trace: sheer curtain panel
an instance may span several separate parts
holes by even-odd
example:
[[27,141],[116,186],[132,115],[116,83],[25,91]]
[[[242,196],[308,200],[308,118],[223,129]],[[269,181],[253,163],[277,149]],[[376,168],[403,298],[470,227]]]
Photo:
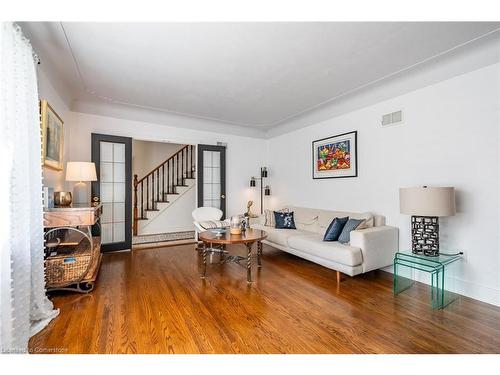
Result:
[[45,326],[58,312],[47,298],[44,284],[43,243],[42,179],[40,130],[36,73],[32,47],[18,26],[10,22],[0,23],[0,177],[0,195],[2,199],[0,206],[0,346],[2,353],[22,353],[27,352],[29,338]]

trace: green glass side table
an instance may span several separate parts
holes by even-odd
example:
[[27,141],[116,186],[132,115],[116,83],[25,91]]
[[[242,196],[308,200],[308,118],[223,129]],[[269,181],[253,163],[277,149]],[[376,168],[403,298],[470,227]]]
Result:
[[[431,277],[431,305],[433,309],[442,309],[455,300],[459,296],[445,289],[445,280],[452,264],[462,259],[462,255],[440,255],[436,257],[431,257],[418,254],[414,254],[410,251],[400,251],[395,254],[394,263],[394,281],[393,288],[394,296],[408,289],[414,284],[413,275],[414,270],[430,273]],[[412,277],[405,277],[400,274],[403,268],[409,269],[412,273]]]

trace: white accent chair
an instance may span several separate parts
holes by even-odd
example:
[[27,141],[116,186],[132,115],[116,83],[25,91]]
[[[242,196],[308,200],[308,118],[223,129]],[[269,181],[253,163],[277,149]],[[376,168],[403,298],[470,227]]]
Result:
[[[199,249],[198,244],[198,234],[206,230],[205,228],[200,225],[200,222],[207,221],[218,221],[222,218],[223,214],[221,210],[214,207],[199,207],[192,211],[193,223],[195,227],[195,239],[197,243],[196,249]],[[215,250],[214,248],[209,250]]]

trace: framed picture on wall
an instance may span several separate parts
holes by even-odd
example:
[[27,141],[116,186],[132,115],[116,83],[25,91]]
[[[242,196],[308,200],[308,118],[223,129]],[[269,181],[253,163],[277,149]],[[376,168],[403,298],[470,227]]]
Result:
[[313,141],[312,146],[313,179],[338,178],[357,177],[357,131],[341,134]]
[[64,125],[63,121],[46,100],[41,100],[41,119],[42,141],[42,162],[44,166],[58,170],[63,170],[63,127]]

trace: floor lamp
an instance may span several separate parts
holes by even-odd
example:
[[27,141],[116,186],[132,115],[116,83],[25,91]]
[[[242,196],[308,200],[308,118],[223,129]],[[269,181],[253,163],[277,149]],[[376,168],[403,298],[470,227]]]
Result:
[[269,185],[264,186],[264,179],[268,177],[267,167],[261,167],[260,173],[260,177],[251,177],[250,183],[250,187],[256,187],[256,181],[260,179],[260,212],[262,215],[263,211],[263,197],[264,195],[268,196],[271,195],[271,190]]

